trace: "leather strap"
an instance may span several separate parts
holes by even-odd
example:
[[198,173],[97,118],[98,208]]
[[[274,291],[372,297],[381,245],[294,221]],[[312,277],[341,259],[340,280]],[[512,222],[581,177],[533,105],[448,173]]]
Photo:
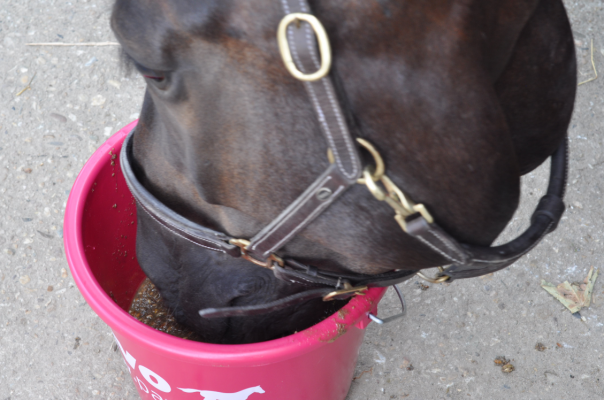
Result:
[[139,182],[134,173],[129,159],[132,155],[132,137],[135,130],[134,128],[124,140],[120,154],[120,164],[126,183],[132,194],[142,209],[146,211],[148,215],[158,223],[182,238],[204,248],[225,253],[233,257],[240,257],[241,252],[239,247],[232,245],[228,242],[231,238],[223,233],[206,228],[181,216],[167,207],[156,198]]
[[408,233],[428,246],[451,262],[452,266],[445,269],[441,274],[450,277],[449,281],[480,276],[500,270],[510,265],[533,248],[549,233],[555,229],[565,210],[565,206],[562,199],[565,191],[568,166],[568,145],[566,137],[551,157],[551,164],[550,177],[547,194],[541,198],[536,209],[531,218],[531,224],[527,230],[517,238],[504,245],[493,247],[485,247],[461,244],[446,233],[434,223],[430,224],[419,214],[413,219],[407,222]]
[[249,316],[263,314],[275,311],[317,298],[322,297],[330,293],[334,289],[328,289],[322,288],[320,289],[316,289],[304,291],[272,302],[258,305],[232,307],[216,308],[207,308],[199,311],[199,315],[204,318],[215,318],[236,317]]
[[[361,163],[356,144],[350,133],[330,76],[329,75],[316,81],[303,83],[310,98],[322,132],[333,155],[335,162],[300,196],[265,228],[250,240],[248,252],[256,258],[264,260],[278,250],[309,224],[341,195],[349,187],[355,184],[362,172]],[[314,31],[308,23],[300,21],[287,26],[287,37],[292,56],[298,69],[304,73],[311,73],[319,69],[321,62],[317,49]],[[284,14],[297,13],[310,13],[310,8],[305,0],[281,0]]]
[[447,264],[457,263],[464,264],[469,260],[470,256],[462,246],[454,239],[445,232],[435,223],[428,223],[425,218],[419,214],[415,214],[412,219],[407,220],[407,233],[420,241],[449,261]]
[[326,171],[273,221],[250,240],[248,250],[254,257],[262,260],[266,259],[290,240],[335,201],[350,185],[342,175],[335,165],[331,164]]
[[[268,313],[286,308],[302,302],[318,298],[322,298],[331,293],[335,290],[339,290],[347,280],[341,278],[335,279],[318,275],[314,277],[304,273],[282,268],[275,264],[274,270],[275,274],[278,278],[292,283],[299,284],[309,287],[324,286],[317,288],[308,290],[271,302],[257,305],[216,308],[208,308],[199,311],[200,316],[206,318],[222,318],[229,317],[248,316]],[[358,279],[362,274],[356,275],[357,280],[352,283],[352,286],[357,287],[363,286],[372,287],[384,287],[394,285],[409,279],[415,276],[416,271],[396,271],[377,275],[365,275],[366,280]],[[353,296],[357,293],[352,292],[334,296],[332,300],[343,300]]]
[[[335,164],[351,185],[363,174],[356,144],[351,135],[329,74],[324,78],[311,82],[303,82],[308,93],[320,124],[321,129],[334,156]],[[314,31],[308,23],[299,20],[298,24],[294,23],[290,24],[287,30],[287,37],[294,61],[299,70],[305,73],[311,73],[319,69],[321,62],[317,49]],[[312,13],[306,0],[281,0],[282,7],[285,15],[292,13]]]
[[417,270],[398,270],[380,274],[371,275],[350,273],[348,274],[335,273],[327,271],[322,271],[314,267],[305,265],[297,262],[291,259],[286,259],[284,267],[274,265],[274,273],[279,279],[293,283],[306,286],[328,286],[338,290],[346,286],[347,283],[354,287],[359,287],[363,286],[372,287],[385,287],[400,283],[412,277],[416,274]]

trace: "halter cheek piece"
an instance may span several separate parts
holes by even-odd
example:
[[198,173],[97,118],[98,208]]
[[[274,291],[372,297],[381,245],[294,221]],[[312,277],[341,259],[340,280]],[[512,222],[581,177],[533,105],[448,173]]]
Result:
[[345,274],[322,271],[289,258],[283,259],[274,254],[326,209],[348,188],[357,183],[364,184],[377,199],[386,202],[394,211],[396,220],[404,231],[447,260],[449,267],[441,270],[439,277],[430,281],[437,282],[474,277],[494,272],[507,267],[538,244],[546,234],[555,229],[565,209],[563,201],[567,172],[567,139],[563,141],[551,157],[550,179],[546,195],[541,198],[528,229],[514,241],[495,247],[481,247],[458,242],[437,225],[428,211],[422,204],[415,204],[388,178],[380,155],[370,143],[362,139],[356,140],[374,156],[375,166],[362,167],[357,144],[350,134],[330,77],[331,53],[328,38],[322,25],[311,13],[305,0],[281,0],[285,16],[278,27],[278,42],[285,65],[289,72],[304,83],[329,147],[330,167],[273,221],[250,240],[237,239],[199,225],[179,215],[164,205],[142,186],[133,172],[131,166],[133,130],[124,141],[120,158],[122,170],[129,188],[139,205],[154,221],[178,236],[204,248],[243,258],[263,267],[271,269],[278,279],[307,287],[305,291],[276,301],[260,305],[204,309],[199,312],[202,317],[208,318],[255,315],[274,311],[321,296],[324,300],[343,299],[363,293],[367,288],[391,286],[421,274],[414,270],[398,270],[377,275]]

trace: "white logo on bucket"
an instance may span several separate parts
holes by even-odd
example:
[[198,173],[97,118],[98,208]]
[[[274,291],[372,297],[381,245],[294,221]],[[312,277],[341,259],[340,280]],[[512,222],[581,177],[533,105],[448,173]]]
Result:
[[247,400],[250,395],[254,393],[266,393],[260,386],[256,386],[251,388],[245,389],[235,393],[223,393],[212,391],[199,390],[195,389],[191,389],[177,388],[180,390],[187,393],[193,393],[198,392],[206,400]]
[[[256,386],[233,393],[223,393],[212,391],[178,388],[180,390],[186,393],[193,393],[198,392],[206,400],[246,400],[254,393],[266,393],[260,386]],[[115,335],[114,338],[119,347],[134,381],[135,385],[138,384],[139,388],[146,393],[151,393],[153,400],[168,400],[162,398],[159,394],[152,390],[150,391],[145,382],[140,379],[136,374],[136,359],[126,350],[123,347]],[[171,387],[166,380],[143,365],[139,365],[138,370],[145,380],[149,384],[158,390],[167,393],[171,392]]]
[[[143,365],[139,365],[138,370],[146,381],[155,388],[165,393],[171,392],[171,388],[167,381],[160,376]],[[149,389],[145,383],[137,376],[134,376],[134,371],[136,371],[136,359],[127,351],[123,347],[115,335],[114,336],[115,340],[119,347],[126,362],[135,383],[139,385],[140,389],[146,393],[149,393]],[[159,394],[151,390],[152,398],[158,400],[164,400]]]

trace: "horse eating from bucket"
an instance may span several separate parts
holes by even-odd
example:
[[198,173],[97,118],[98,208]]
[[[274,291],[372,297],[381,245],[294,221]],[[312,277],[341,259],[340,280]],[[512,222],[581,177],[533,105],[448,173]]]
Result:
[[[292,0],[256,1],[230,0],[116,0],[110,21],[128,62],[142,74],[147,84],[140,120],[124,152],[138,191],[137,259],[179,321],[197,332],[209,343],[246,343],[268,340],[305,329],[338,309],[342,302],[324,302],[321,298],[345,299],[368,286],[397,283],[424,268],[454,264],[447,277],[460,278],[491,272],[512,263],[554,228],[564,208],[561,199],[565,180],[559,167],[554,174],[554,164],[564,164],[564,157],[552,158],[552,186],[532,218],[537,227],[506,247],[488,248],[517,210],[521,177],[553,155],[562,153],[576,91],[576,66],[571,29],[561,0],[441,1]],[[209,309],[219,318],[201,318],[198,311]],[[324,294],[326,282],[336,282],[332,296]],[[326,65],[328,70],[317,79],[310,73]],[[350,138],[365,138],[363,147]],[[282,42],[275,36],[281,25]],[[386,171],[378,174],[381,160]]]

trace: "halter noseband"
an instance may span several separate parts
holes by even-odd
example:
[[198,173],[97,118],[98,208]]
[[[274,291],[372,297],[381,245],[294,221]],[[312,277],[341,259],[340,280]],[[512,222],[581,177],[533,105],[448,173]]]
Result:
[[278,279],[305,286],[309,289],[288,297],[261,305],[204,309],[198,313],[206,318],[255,315],[274,311],[318,297],[328,300],[349,298],[371,287],[387,287],[404,281],[420,273],[415,270],[398,270],[377,275],[343,274],[320,270],[288,258],[283,259],[274,254],[333,203],[346,189],[357,183],[365,184],[376,199],[386,202],[396,212],[394,217],[404,231],[447,260],[450,267],[441,270],[437,281],[460,279],[481,276],[507,267],[538,244],[546,234],[555,229],[565,209],[563,201],[568,165],[568,148],[566,137],[551,157],[550,179],[546,195],[542,197],[531,219],[531,224],[525,232],[509,243],[494,247],[483,247],[458,242],[437,225],[424,205],[414,203],[385,175],[385,167],[377,150],[365,139],[356,140],[374,156],[375,165],[363,168],[355,141],[349,131],[330,77],[331,53],[327,36],[320,22],[312,15],[306,0],[281,0],[285,15],[278,28],[278,42],[286,67],[294,77],[304,82],[329,148],[330,167],[276,218],[250,240],[236,239],[197,224],[181,216],[163,204],[144,188],[133,172],[130,164],[133,130],[125,139],[120,156],[122,170],[129,188],[139,205],[154,221],[178,236],[204,248],[243,258],[263,267],[271,269]]

